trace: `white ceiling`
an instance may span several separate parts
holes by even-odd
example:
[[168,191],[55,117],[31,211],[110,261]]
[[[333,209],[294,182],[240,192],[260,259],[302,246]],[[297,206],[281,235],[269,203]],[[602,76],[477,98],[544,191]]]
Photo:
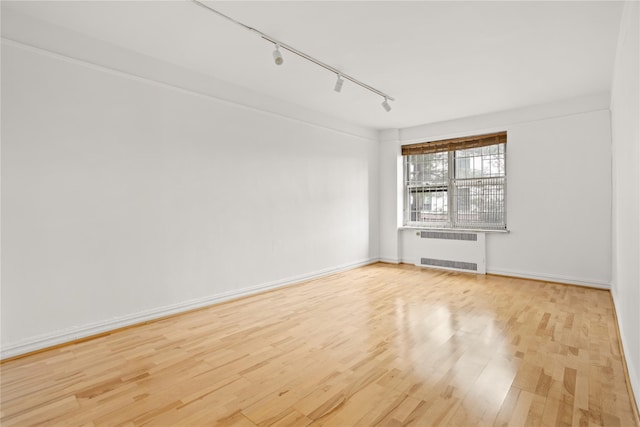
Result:
[[561,100],[610,90],[610,85],[622,3],[613,1],[527,2],[340,1],[228,2],[207,1],[208,5],[335,67],[396,98],[391,113],[386,113],[380,105],[382,98],[346,81],[341,94],[333,92],[335,75],[285,51],[283,66],[275,66],[271,56],[273,46],[256,35],[188,1],[91,1],[2,2],[5,7],[127,49],[360,125],[376,128],[400,128]]

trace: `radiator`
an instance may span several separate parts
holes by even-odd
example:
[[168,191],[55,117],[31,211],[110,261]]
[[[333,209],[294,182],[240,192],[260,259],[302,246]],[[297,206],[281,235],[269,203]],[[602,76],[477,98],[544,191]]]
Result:
[[417,231],[411,240],[413,240],[409,246],[416,265],[425,267],[438,268],[482,274],[486,274],[485,251],[485,233],[446,231]]

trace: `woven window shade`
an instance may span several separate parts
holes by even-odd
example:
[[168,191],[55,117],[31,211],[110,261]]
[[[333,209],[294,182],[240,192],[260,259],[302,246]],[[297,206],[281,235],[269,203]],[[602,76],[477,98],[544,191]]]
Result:
[[480,147],[498,144],[507,142],[507,131],[496,133],[472,136],[436,141],[426,142],[402,146],[402,156],[410,155],[426,154],[459,150],[464,149]]

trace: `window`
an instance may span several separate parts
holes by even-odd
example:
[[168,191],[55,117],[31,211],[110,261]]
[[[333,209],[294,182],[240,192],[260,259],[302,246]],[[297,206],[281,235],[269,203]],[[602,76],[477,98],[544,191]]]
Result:
[[413,226],[477,229],[506,229],[505,198],[506,190],[506,132],[402,146],[402,151],[404,162],[404,225]]

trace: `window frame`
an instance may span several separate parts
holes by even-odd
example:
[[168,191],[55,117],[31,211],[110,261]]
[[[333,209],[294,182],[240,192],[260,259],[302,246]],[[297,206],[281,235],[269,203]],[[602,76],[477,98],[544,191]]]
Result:
[[[403,168],[403,228],[424,228],[503,232],[507,231],[507,144],[506,131],[498,133],[457,138],[402,146]],[[459,217],[462,213],[458,208],[459,189],[464,182],[469,182],[471,186],[480,184],[482,190],[494,188],[495,192],[484,196],[485,203],[497,194],[501,211],[496,209],[495,214],[500,216],[501,222],[487,222],[474,224],[467,221],[461,221]],[[489,146],[502,145],[502,151],[498,150],[498,158],[502,159],[501,174],[476,177],[458,176],[458,161],[460,157],[455,156],[462,150]],[[447,179],[441,183],[433,184],[426,183],[421,186],[411,185],[409,164],[415,155],[428,155],[447,152],[448,167],[447,172]],[[419,193],[426,194],[431,192],[446,192],[447,203],[446,212],[446,220],[416,221],[410,219],[422,210],[418,207],[418,200],[414,199],[416,209],[412,209],[411,194],[418,198]],[[500,184],[491,184],[492,180]],[[419,164],[414,160],[413,164]]]

